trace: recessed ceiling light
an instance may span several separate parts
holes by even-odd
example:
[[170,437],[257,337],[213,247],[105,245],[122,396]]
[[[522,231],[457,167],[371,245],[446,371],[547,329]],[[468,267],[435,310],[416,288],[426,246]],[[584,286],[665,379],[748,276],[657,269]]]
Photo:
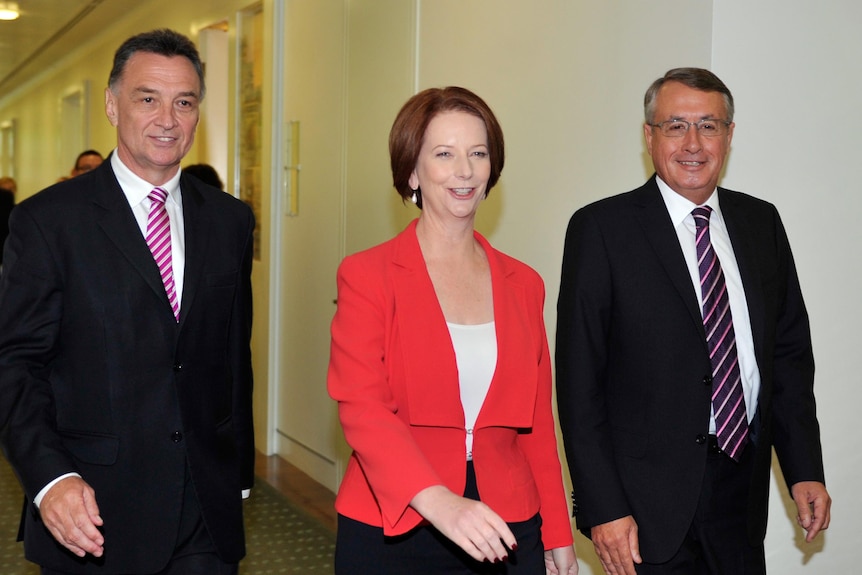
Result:
[[19,11],[18,6],[16,2],[0,2],[0,20],[14,20],[18,18],[20,14]]

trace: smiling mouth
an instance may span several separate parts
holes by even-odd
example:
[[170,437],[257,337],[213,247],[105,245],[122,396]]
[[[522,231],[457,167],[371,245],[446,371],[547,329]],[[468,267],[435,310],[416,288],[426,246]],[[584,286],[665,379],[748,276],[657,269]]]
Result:
[[476,188],[471,187],[469,188],[451,188],[451,189],[455,195],[460,196],[467,196],[471,194],[475,189]]

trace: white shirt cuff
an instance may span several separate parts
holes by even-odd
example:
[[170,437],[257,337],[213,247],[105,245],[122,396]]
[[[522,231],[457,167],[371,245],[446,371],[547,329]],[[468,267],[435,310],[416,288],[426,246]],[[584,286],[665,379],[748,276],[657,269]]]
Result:
[[81,477],[80,474],[72,472],[62,475],[49,483],[37,494],[34,500],[34,503],[38,509],[39,508],[42,500],[48,491],[56,484],[60,481],[66,478],[71,477]]

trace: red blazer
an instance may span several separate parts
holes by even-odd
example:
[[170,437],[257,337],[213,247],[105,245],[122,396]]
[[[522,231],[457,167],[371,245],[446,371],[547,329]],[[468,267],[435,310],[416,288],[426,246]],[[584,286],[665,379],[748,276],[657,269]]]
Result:
[[[382,527],[386,535],[404,534],[424,520],[408,503],[421,489],[440,483],[459,494],[464,492],[466,471],[465,448],[466,433],[455,356],[447,326],[419,248],[414,221],[393,240],[346,258],[338,270],[338,308],[332,324],[332,339],[328,381],[329,394],[338,402],[340,418],[348,444],[354,449],[336,499],[337,512],[362,522]],[[484,238],[476,234],[488,257],[492,278],[498,351],[496,371],[474,429],[474,465],[481,499],[508,522],[524,521],[541,511],[545,549],[571,545],[572,535],[558,454],[551,401],[551,367],[543,316],[544,286],[537,272],[491,247]]]

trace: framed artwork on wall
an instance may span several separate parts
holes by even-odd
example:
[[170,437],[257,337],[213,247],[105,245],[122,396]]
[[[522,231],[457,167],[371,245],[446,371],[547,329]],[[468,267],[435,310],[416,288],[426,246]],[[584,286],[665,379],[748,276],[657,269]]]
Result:
[[17,178],[15,151],[16,139],[16,119],[10,119],[0,122],[0,177],[6,177]]
[[261,215],[262,190],[263,130],[262,117],[263,59],[263,5],[258,3],[239,12],[238,17],[237,50],[237,102],[236,157],[238,169],[236,170],[237,190],[238,197],[252,208],[257,222],[254,238],[254,259],[260,260],[260,246],[261,228],[263,223]]

